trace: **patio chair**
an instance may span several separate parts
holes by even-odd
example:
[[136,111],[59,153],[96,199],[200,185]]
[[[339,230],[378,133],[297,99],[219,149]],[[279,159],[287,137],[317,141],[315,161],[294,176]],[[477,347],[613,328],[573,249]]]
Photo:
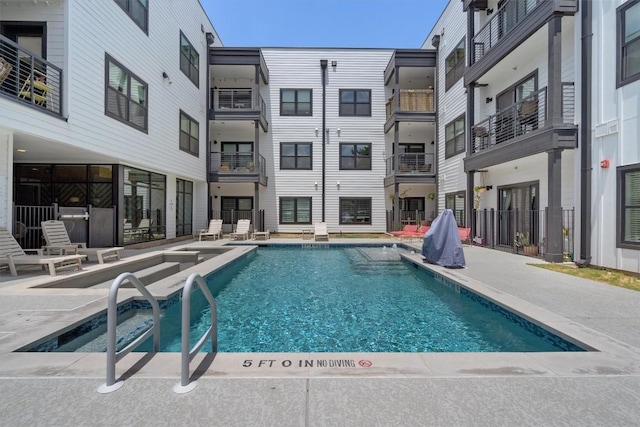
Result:
[[50,276],[56,276],[57,270],[69,268],[77,268],[78,272],[82,270],[82,259],[86,258],[86,255],[62,255],[58,256],[42,255],[42,250],[37,250],[37,255],[27,255],[25,251],[6,228],[0,227],[0,265],[8,265],[12,276],[17,276],[17,271],[16,267],[19,265],[39,265],[45,268],[47,266]]
[[247,219],[241,219],[237,222],[235,231],[229,234],[230,240],[248,240],[249,238],[250,229],[251,221]]
[[402,230],[396,231],[392,231],[385,234],[388,234],[394,237],[396,237],[402,240],[403,237],[408,236],[417,232],[418,228],[418,226],[414,224],[408,224],[404,226]]
[[329,235],[327,230],[327,226],[325,222],[314,223],[314,240],[317,241],[321,240],[328,241],[329,239]]
[[212,219],[209,223],[209,227],[200,231],[199,236],[199,241],[201,241],[205,238],[210,237],[214,240],[219,239],[217,238],[222,238],[222,231],[223,219]]
[[120,252],[125,248],[121,247],[95,248],[87,248],[85,243],[72,243],[70,239],[64,222],[56,220],[48,220],[41,223],[44,238],[47,245],[42,248],[44,253],[49,255],[56,254],[60,255],[79,254],[88,256],[91,255],[96,256],[99,263],[104,265],[104,260],[113,258],[119,261],[120,257]]

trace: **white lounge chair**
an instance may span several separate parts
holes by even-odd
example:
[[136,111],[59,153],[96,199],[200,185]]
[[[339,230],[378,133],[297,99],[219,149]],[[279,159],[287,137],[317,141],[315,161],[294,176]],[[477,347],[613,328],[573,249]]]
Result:
[[33,250],[39,253],[36,255],[28,255],[6,228],[0,228],[0,265],[8,265],[12,276],[17,276],[17,271],[16,266],[21,265],[39,265],[43,267],[47,267],[51,276],[56,276],[57,270],[65,268],[77,268],[78,272],[82,270],[81,260],[87,257],[84,255],[66,255],[54,256],[42,255],[41,250]]
[[222,231],[223,219],[213,219],[210,220],[208,229],[203,229],[199,234],[199,241],[203,240],[203,238],[211,237],[215,240],[222,237]]
[[251,222],[247,219],[240,219],[237,223],[235,231],[229,234],[230,240],[245,240],[249,239],[250,227]]
[[314,233],[314,237],[315,241],[324,240],[324,241],[328,241],[329,239],[329,235],[327,229],[326,223],[322,222],[319,222],[314,224],[315,228]]
[[103,264],[105,259],[115,258],[116,260],[120,260],[120,252],[125,248],[121,247],[95,248],[87,248],[85,243],[72,243],[67,232],[64,222],[55,220],[48,220],[41,223],[44,237],[47,245],[42,248],[44,253],[50,255],[54,254],[63,255],[73,254],[90,255],[96,256],[99,263]]

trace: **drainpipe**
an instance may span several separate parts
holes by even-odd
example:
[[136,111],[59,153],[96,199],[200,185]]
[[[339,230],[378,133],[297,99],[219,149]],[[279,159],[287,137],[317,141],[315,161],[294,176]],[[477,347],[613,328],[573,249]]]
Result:
[[325,202],[326,196],[325,192],[326,182],[326,167],[325,163],[326,157],[326,79],[327,65],[328,61],[323,58],[320,62],[322,78],[322,222],[325,222]]
[[591,264],[591,218],[592,164],[592,140],[591,136],[592,116],[591,103],[592,91],[591,87],[592,73],[592,7],[592,1],[581,1],[581,26],[582,30],[581,39],[581,62],[582,76],[581,81],[580,154],[580,163],[581,167],[580,184],[581,189],[580,208],[581,219],[580,228],[580,259],[575,263],[585,266]]

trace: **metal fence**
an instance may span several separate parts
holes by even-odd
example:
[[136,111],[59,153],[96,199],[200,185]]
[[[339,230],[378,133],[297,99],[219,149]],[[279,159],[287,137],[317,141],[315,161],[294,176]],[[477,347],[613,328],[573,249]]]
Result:
[[[546,228],[548,213],[548,209],[542,210],[484,210],[475,211],[473,216],[475,232],[473,238],[475,244],[492,248],[511,251],[515,253],[521,253],[532,256],[543,256],[545,252],[545,246],[547,232]],[[565,260],[570,261],[574,260],[574,209],[563,209],[562,213],[563,255]]]

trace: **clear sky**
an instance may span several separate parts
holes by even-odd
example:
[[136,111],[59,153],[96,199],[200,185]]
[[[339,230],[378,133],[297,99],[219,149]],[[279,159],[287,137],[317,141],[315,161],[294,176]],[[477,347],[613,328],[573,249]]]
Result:
[[225,47],[311,47],[420,48],[447,4],[449,0],[200,0]]

